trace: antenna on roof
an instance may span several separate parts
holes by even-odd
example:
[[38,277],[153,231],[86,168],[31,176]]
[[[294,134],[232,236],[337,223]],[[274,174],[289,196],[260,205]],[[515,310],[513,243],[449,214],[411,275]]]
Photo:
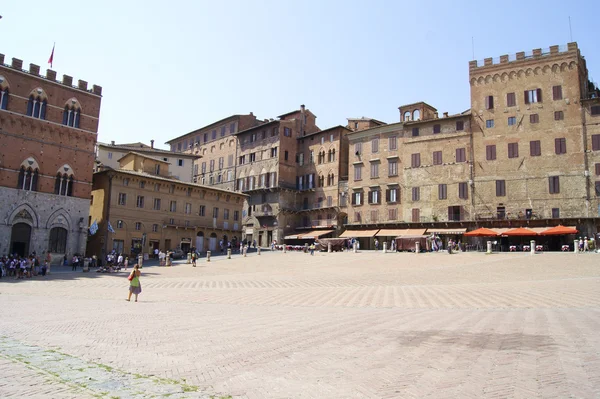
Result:
[[570,38],[570,42],[573,42],[572,31],[571,23],[571,19],[569,15],[568,20],[569,18],[569,26]]

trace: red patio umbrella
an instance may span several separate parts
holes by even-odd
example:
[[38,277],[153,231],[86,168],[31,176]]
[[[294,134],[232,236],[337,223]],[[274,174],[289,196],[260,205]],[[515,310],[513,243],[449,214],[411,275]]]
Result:
[[464,236],[475,237],[493,237],[498,235],[498,233],[492,230],[485,228],[480,228],[466,233],[465,232]]
[[537,232],[534,231],[526,228],[517,228],[505,231],[502,235],[507,236],[536,236]]
[[577,234],[578,230],[574,228],[568,227],[561,225],[559,225],[544,231],[539,234],[542,235],[558,235]]

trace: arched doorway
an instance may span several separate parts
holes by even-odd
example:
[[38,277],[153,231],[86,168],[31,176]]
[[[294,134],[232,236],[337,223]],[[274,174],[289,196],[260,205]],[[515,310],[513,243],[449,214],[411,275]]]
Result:
[[29,255],[30,242],[31,236],[31,226],[25,223],[18,223],[12,226],[10,253],[13,254],[17,254],[21,256]]
[[217,247],[217,237],[216,233],[212,232],[209,238],[209,250],[215,253],[216,253]]
[[204,250],[204,233],[201,231],[197,233],[195,247],[196,245],[196,251],[199,252],[203,252]]

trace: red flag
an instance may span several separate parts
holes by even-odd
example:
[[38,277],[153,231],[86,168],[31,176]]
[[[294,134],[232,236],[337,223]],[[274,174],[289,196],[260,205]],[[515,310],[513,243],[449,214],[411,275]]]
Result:
[[51,54],[49,58],[48,63],[50,64],[51,68],[52,68],[54,52],[55,45],[54,43],[53,48]]

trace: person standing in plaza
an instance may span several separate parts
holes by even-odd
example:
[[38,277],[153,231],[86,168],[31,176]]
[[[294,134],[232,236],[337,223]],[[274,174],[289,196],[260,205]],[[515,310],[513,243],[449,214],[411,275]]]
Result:
[[196,267],[196,256],[197,256],[195,251],[193,251],[191,255],[191,262],[193,267]]
[[128,279],[130,283],[129,286],[129,292],[128,296],[127,301],[130,301],[132,294],[135,295],[135,302],[139,301],[138,300],[138,295],[142,292],[140,279],[141,273],[139,269],[139,265],[135,264],[132,271],[129,275]]
[[379,241],[376,237],[374,242],[375,248],[376,252],[379,248]]
[[589,250],[589,244],[588,237],[584,237],[583,248],[584,252],[588,252]]

